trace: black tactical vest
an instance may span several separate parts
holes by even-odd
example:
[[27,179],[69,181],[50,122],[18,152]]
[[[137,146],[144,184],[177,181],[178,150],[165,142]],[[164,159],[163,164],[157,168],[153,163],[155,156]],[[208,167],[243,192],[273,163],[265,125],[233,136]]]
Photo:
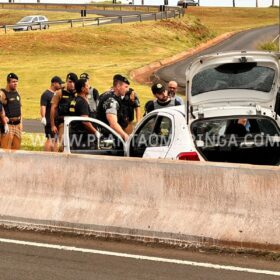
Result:
[[60,101],[58,105],[58,117],[60,118],[66,116],[70,116],[70,108],[71,102],[75,100],[75,94],[65,90],[62,90],[62,96]]
[[1,89],[5,94],[6,96],[7,104],[3,104],[4,109],[7,117],[10,118],[14,118],[21,117],[21,99],[19,94],[17,91],[9,92],[7,90],[3,89]]
[[172,97],[169,103],[165,105],[164,102],[162,105],[156,100],[153,101],[154,105],[154,109],[156,110],[157,109],[165,108],[175,106],[175,98]]
[[128,121],[123,114],[121,99],[115,95],[113,91],[109,91],[102,94],[99,99],[99,103],[97,109],[97,119],[98,119],[105,123],[109,125],[109,123],[106,116],[106,109],[104,108],[104,104],[107,100],[107,99],[111,98],[115,99],[118,103],[119,104],[119,108],[117,112],[117,117],[119,125],[123,128],[126,128],[128,124]]

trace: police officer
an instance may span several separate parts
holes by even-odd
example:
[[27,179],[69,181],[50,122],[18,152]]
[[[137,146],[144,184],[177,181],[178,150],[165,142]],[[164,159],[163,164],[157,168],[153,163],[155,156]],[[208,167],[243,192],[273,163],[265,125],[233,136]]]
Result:
[[96,117],[96,113],[99,99],[99,94],[98,90],[92,87],[89,82],[90,78],[88,74],[89,73],[83,73],[80,75],[80,79],[86,79],[88,82],[89,86],[89,90],[88,99],[91,113],[90,111],[91,118],[92,117]]
[[64,84],[64,83],[60,77],[56,76],[54,76],[51,80],[51,84],[49,89],[48,89],[41,95],[40,106],[41,122],[44,126],[45,131],[45,135],[47,139],[44,146],[44,150],[47,151],[57,151],[57,141],[55,141],[55,137],[52,131],[51,130],[50,113],[51,107],[51,101],[53,97],[56,92],[57,91],[61,89],[61,85]]
[[[75,84],[75,88],[77,93],[77,97],[75,98],[75,102],[73,102],[70,109],[71,111],[71,115],[75,116],[88,117],[90,116],[90,111],[91,111],[89,103],[88,98],[90,87],[88,81],[85,79],[78,79]],[[83,127],[75,127],[75,121],[73,129],[75,132],[80,131],[78,132],[84,131],[88,132],[92,134],[95,134],[96,138],[100,138],[100,134],[98,130],[93,126],[91,122],[82,122]]]
[[[124,130],[128,135],[132,133],[133,129],[134,113],[135,110],[136,119],[136,123],[137,123],[141,120],[141,116],[140,101],[137,94],[136,93],[133,88],[129,88],[129,89],[125,95],[121,97],[122,101],[122,111],[123,117],[126,121],[128,126],[124,127]],[[122,75],[118,74],[115,74],[113,78],[113,82],[114,84],[114,80],[122,79]]]
[[[22,123],[21,108],[21,99],[19,93],[17,92],[18,80],[19,80],[17,75],[13,73],[9,73],[7,77],[7,85],[5,89],[0,89],[0,100],[3,105],[4,110],[6,115],[6,121],[8,124],[5,129],[6,133],[1,135],[1,147],[4,149],[20,149],[22,133],[22,128],[21,121]],[[4,122],[4,129],[5,127],[5,120]]]
[[55,93],[51,101],[51,108],[50,117],[51,129],[54,134],[58,134],[59,143],[61,144],[64,130],[64,117],[70,115],[70,111],[69,111],[71,103],[75,99],[76,95],[75,87],[75,83],[78,79],[77,75],[74,73],[69,73],[66,77],[66,89],[63,88],[59,91]]
[[159,83],[157,83],[152,85],[151,89],[155,99],[153,100],[148,101],[145,105],[145,115],[150,112],[154,110],[168,107],[181,105],[181,103],[174,98],[169,96],[168,93],[163,84]]
[[128,124],[126,128],[125,127],[125,131],[127,134],[131,134],[133,130],[133,124],[134,118],[136,114],[136,125],[141,120],[141,116],[140,101],[137,94],[136,93],[133,88],[129,88],[128,92],[127,92],[122,100],[122,103],[124,110],[123,109],[124,114],[128,120]]
[[113,129],[126,141],[128,138],[128,134],[123,130],[128,126],[128,121],[123,114],[122,105],[122,101],[121,97],[125,95],[129,88],[129,82],[127,78],[121,75],[120,74],[118,78],[113,80],[113,87],[108,91],[104,93],[100,96],[99,103],[97,109],[97,118],[107,124]]

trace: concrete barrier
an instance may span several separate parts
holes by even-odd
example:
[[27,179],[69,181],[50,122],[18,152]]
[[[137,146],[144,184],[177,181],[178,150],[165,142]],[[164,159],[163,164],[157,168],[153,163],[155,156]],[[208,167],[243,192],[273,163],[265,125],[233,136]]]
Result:
[[1,176],[0,193],[0,216],[1,224],[10,224],[51,227],[69,230],[85,230],[94,234],[106,236],[121,236],[122,238],[151,240],[169,243],[177,242],[200,245],[222,245],[229,244],[244,247],[280,250],[280,169],[276,167],[206,163],[197,163],[125,158],[99,157],[26,152],[8,153],[1,152],[0,157],[0,172]]

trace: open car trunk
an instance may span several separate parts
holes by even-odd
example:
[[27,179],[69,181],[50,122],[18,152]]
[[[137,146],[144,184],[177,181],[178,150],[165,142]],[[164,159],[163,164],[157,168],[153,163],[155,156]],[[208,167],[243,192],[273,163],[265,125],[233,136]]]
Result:
[[263,116],[241,116],[235,117],[202,119],[193,122],[191,126],[191,130],[197,150],[207,161],[242,163],[266,165],[279,165],[280,161],[280,137],[279,128],[276,122],[271,118]]

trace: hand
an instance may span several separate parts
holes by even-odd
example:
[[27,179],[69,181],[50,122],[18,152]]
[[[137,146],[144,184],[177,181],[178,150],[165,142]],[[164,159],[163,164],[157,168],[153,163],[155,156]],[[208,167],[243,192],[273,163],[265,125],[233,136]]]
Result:
[[4,127],[4,134],[5,134],[9,133],[9,128],[8,124],[5,124]]
[[56,126],[52,126],[52,128],[51,129],[54,134],[57,134],[58,132],[58,130]]
[[45,127],[47,123],[47,121],[45,117],[44,116],[41,120],[41,125],[42,123]]
[[127,141],[129,137],[128,134],[124,133],[123,138],[125,142]]
[[95,135],[97,139],[97,140],[101,138],[101,133],[97,130],[96,129]]

